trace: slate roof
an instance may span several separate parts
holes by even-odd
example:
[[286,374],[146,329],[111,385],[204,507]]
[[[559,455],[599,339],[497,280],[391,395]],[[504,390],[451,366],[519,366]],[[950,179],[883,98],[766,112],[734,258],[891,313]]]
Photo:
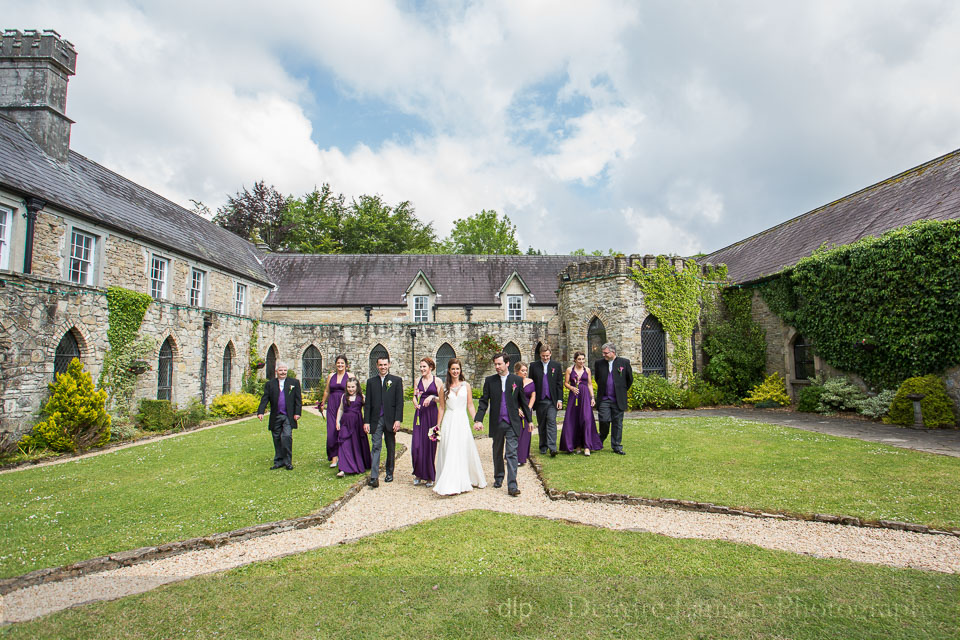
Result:
[[439,295],[437,305],[499,305],[496,295],[507,278],[516,271],[534,296],[533,305],[557,305],[558,274],[574,260],[585,261],[584,257],[558,256],[443,255],[309,255],[279,253],[266,255],[264,260],[271,277],[278,287],[266,297],[265,306],[402,306],[406,304],[402,296],[421,269]]
[[776,273],[809,255],[824,243],[839,245],[849,244],[867,236],[875,236],[922,219],[946,220],[960,218],[960,149],[952,152],[792,219],[705,256],[699,262],[726,263],[731,281],[743,283],[753,281]]
[[137,184],[70,150],[67,162],[61,163],[47,156],[19,125],[0,115],[0,186],[27,196],[42,198],[55,207],[134,237],[154,244],[259,283],[269,285],[270,281],[256,248],[249,242]]

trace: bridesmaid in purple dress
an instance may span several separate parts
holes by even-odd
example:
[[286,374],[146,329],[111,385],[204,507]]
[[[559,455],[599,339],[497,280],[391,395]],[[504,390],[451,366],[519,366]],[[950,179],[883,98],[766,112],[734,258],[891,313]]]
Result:
[[327,431],[326,446],[327,457],[330,462],[329,466],[333,468],[337,466],[338,458],[338,436],[336,428],[336,418],[345,389],[345,384],[350,375],[347,371],[348,363],[345,355],[337,355],[335,362],[335,370],[328,378],[320,406],[321,415],[326,414]]
[[569,452],[582,450],[588,457],[592,451],[602,450],[603,445],[600,439],[593,413],[594,400],[589,369],[585,367],[585,355],[577,350],[574,355],[574,365],[566,370],[564,385],[569,391],[567,404],[559,447],[560,451]]
[[334,424],[338,439],[338,477],[342,477],[346,474],[363,473],[371,469],[371,452],[367,435],[363,429],[364,422],[362,415],[364,400],[359,390],[359,381],[352,376],[347,379]]
[[438,444],[436,440],[431,440],[428,435],[430,429],[437,425],[438,413],[438,398],[443,386],[434,374],[436,365],[431,357],[423,357],[419,364],[421,375],[416,387],[413,400],[415,409],[411,453],[413,464],[414,486],[425,481],[427,487],[433,487],[436,477],[435,458]]
[[[514,367],[515,374],[523,378],[523,393],[531,410],[531,416],[536,402],[535,386],[534,381],[528,377],[528,367],[526,363],[518,361]],[[533,426],[532,422],[527,422],[524,416],[522,420],[523,427],[518,442],[518,464],[521,465],[525,464],[529,456]]]

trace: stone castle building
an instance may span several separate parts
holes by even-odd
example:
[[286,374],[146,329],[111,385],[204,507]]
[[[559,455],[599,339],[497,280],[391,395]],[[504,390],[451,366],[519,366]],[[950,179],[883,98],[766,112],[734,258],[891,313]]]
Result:
[[[410,384],[419,357],[431,355],[443,369],[451,356],[466,357],[464,342],[486,334],[494,337],[514,357],[532,361],[543,344],[551,344],[555,357],[567,363],[576,349],[597,357],[600,344],[611,339],[642,373],[674,376],[670,342],[658,320],[646,310],[641,292],[629,276],[633,265],[654,263],[652,255],[577,259],[566,256],[339,255],[266,254],[252,244],[69,149],[71,120],[66,115],[67,82],[77,69],[74,46],[54,32],[6,30],[0,50],[0,431],[19,433],[29,429],[46,395],[46,385],[77,356],[96,380],[108,349],[106,288],[119,286],[152,296],[140,333],[157,340],[151,370],[138,377],[135,398],[166,398],[183,405],[195,397],[206,403],[219,394],[239,390],[252,339],[267,362],[263,373],[269,376],[278,358],[288,362],[307,388],[318,386],[338,354],[346,354],[353,372],[366,377],[380,354],[390,354],[394,371]],[[825,242],[846,243],[923,218],[959,218],[960,152],[955,152],[709,255],[700,262],[727,263],[734,282],[753,282],[791,264]],[[823,367],[796,334],[759,302],[755,307],[768,335],[768,368],[797,383],[798,367]],[[675,269],[703,268],[693,259],[673,258]],[[701,363],[694,337],[695,366]]]

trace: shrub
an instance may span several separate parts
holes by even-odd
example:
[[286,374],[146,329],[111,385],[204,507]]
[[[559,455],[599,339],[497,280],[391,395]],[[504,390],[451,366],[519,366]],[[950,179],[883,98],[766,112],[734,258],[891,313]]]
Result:
[[875,420],[880,419],[888,413],[896,392],[892,390],[882,390],[878,395],[866,398],[860,405],[859,412],[863,415]]
[[684,397],[683,407],[689,409],[705,406],[712,406],[724,404],[726,399],[724,392],[707,381],[700,376],[695,374],[693,377]]
[[826,379],[822,385],[822,390],[817,407],[817,412],[825,414],[846,411],[859,411],[863,402],[867,397],[862,389],[843,376]]
[[725,399],[732,401],[741,397],[753,386],[762,382],[766,359],[766,345],[764,329],[752,318],[752,295],[749,290],[727,289],[720,296],[722,304],[708,309],[705,315],[704,336],[702,346],[706,359],[703,377],[725,393]]
[[48,385],[51,396],[41,412],[48,418],[34,426],[32,430],[21,439],[21,447],[25,452],[38,449],[48,448],[58,452],[75,451],[105,444],[109,441],[111,419],[105,408],[107,391],[95,389],[90,374],[85,372],[80,361],[74,357],[65,373],[59,374],[54,382]]
[[630,409],[654,408],[659,409],[674,409],[681,408],[684,403],[685,390],[659,375],[641,376],[634,377],[634,381],[629,391],[628,405]]
[[758,405],[762,404],[766,407],[773,406],[785,406],[790,404],[790,399],[787,393],[784,380],[777,371],[766,377],[763,382],[753,387],[747,396],[743,398],[743,402]]
[[797,410],[803,412],[817,412],[821,397],[825,391],[822,385],[816,383],[802,388],[799,392],[797,398]]
[[111,426],[111,433],[110,442],[116,442],[130,440],[136,436],[138,431],[136,425],[128,419],[123,420],[114,420]]
[[236,417],[248,415],[256,413],[259,405],[260,398],[248,393],[238,392],[221,395],[213,399],[211,406],[210,415],[217,417]]
[[930,374],[920,377],[909,378],[902,383],[896,393],[889,410],[888,421],[895,424],[912,425],[914,420],[913,407],[913,402],[906,397],[909,394],[924,394],[924,398],[920,402],[924,426],[931,428],[952,426],[956,424],[956,417],[953,404],[946,392],[945,384],[938,376]]
[[201,423],[206,417],[207,412],[205,407],[202,403],[199,398],[195,398],[190,401],[186,409],[177,410],[174,425],[180,428],[187,428],[195,426]]
[[170,429],[174,425],[176,418],[176,411],[174,405],[168,400],[164,400],[142,399],[139,404],[139,408],[135,419],[140,428],[149,431],[164,431]]

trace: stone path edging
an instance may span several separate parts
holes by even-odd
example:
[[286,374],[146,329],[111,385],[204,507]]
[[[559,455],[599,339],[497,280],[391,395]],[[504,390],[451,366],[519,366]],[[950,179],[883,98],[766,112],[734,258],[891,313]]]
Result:
[[542,471],[542,466],[532,455],[528,460],[542,486],[547,496],[552,500],[580,501],[611,504],[638,505],[710,513],[782,520],[810,521],[859,527],[888,529],[934,535],[960,537],[960,530],[940,530],[924,525],[889,520],[867,521],[854,516],[823,514],[799,514],[779,511],[771,512],[722,506],[711,503],[667,498],[644,498],[624,494],[563,491],[548,486]]

